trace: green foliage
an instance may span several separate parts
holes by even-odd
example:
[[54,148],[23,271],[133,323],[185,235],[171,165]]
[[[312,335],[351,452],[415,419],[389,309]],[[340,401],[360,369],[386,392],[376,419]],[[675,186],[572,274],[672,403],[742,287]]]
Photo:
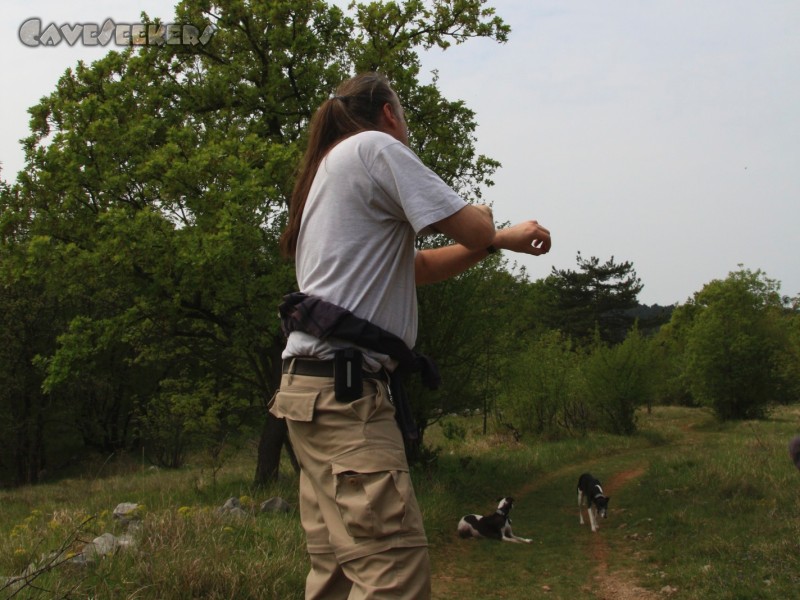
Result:
[[241,425],[249,410],[248,402],[240,396],[230,394],[228,386],[220,385],[220,381],[212,376],[196,373],[195,375],[161,379],[157,393],[142,400],[137,412],[139,416],[136,424],[141,429],[143,451],[153,462],[166,467],[178,467],[182,465],[187,454],[192,451],[196,453],[205,451],[211,459],[221,458],[216,455],[229,443],[249,432]]
[[591,429],[619,435],[630,435],[636,432],[636,412],[642,405],[649,404],[651,396],[653,356],[650,343],[634,326],[623,343],[611,346],[598,341],[589,349],[576,348],[570,338],[559,332],[548,332],[529,345],[507,369],[500,410],[500,420],[519,432],[556,437],[564,435],[584,435]]
[[653,404],[696,406],[696,402],[691,393],[686,373],[686,352],[687,338],[695,311],[694,305],[686,304],[676,308],[672,313],[670,322],[663,326],[653,337],[651,347],[653,362]]
[[443,436],[450,441],[459,441],[463,442],[466,438],[467,433],[466,428],[453,418],[449,420],[443,420],[439,422],[441,427]]
[[63,316],[56,305],[47,297],[44,283],[24,270],[24,245],[20,243],[21,234],[19,224],[7,209],[17,200],[6,186],[0,186],[0,201],[2,205],[3,243],[0,247],[0,486],[17,483],[37,483],[47,470],[62,467],[82,444],[80,437],[66,425],[74,416],[74,408],[67,403],[56,400],[44,392],[42,386],[45,373],[37,357],[49,355],[55,349],[54,329],[64,325]]
[[589,409],[578,393],[579,369],[583,357],[573,346],[572,341],[559,332],[553,331],[545,334],[522,349],[513,362],[508,363],[500,407],[501,420],[522,433],[557,437],[564,434],[585,434],[589,425]]
[[777,358],[778,363],[775,370],[778,378],[784,387],[782,395],[783,401],[787,403],[800,401],[800,298],[795,298],[792,302],[791,308],[784,311],[782,322],[786,336],[786,345]]
[[763,418],[770,405],[777,402],[785,402],[792,385],[784,379],[789,373],[779,368],[780,358],[790,348],[777,283],[769,279],[761,272],[743,269],[729,274],[728,279],[711,281],[693,299],[696,310],[687,338],[686,351],[686,371],[692,393],[699,402],[713,409],[719,419]]
[[[209,371],[233,410],[269,394],[270,355],[278,340],[274,307],[291,282],[291,269],[277,258],[275,214],[282,210],[296,149],[259,136],[262,121],[251,118],[255,105],[239,107],[240,118],[232,118],[230,107],[216,105],[200,89],[216,85],[212,71],[188,56],[171,56],[167,48],[112,53],[88,67],[82,64],[64,74],[56,91],[33,109],[32,136],[27,140],[28,168],[20,179],[19,210],[36,213],[30,224],[26,268],[47,286],[48,298],[59,306],[67,327],[53,330],[59,341],[54,353],[39,361],[47,370],[45,389],[54,397],[75,399],[83,407],[73,419],[88,445],[108,450],[130,447],[134,440],[133,409],[139,409],[138,439],[163,439],[162,430],[175,425],[174,419],[158,425],[154,417],[171,413],[146,409],[148,399],[159,396],[159,379],[185,377],[184,388],[196,382],[199,396],[203,391],[202,374]],[[202,428],[177,407],[184,417],[186,433]],[[235,69],[221,70],[236,78]]]
[[588,399],[600,430],[617,435],[631,435],[637,430],[636,419],[637,409],[646,404],[650,399],[652,362],[647,340],[643,338],[635,326],[623,343],[613,346],[608,346],[598,343],[594,348],[583,365],[583,377],[584,393]]
[[[111,53],[91,64],[80,63],[65,72],[52,92],[30,109],[30,135],[24,141],[27,165],[12,188],[2,183],[2,233],[9,260],[3,264],[9,314],[21,319],[14,343],[34,350],[17,355],[13,367],[26,373],[0,399],[0,422],[10,447],[2,456],[19,456],[15,482],[31,481],[47,461],[43,434],[44,406],[83,444],[109,453],[144,445],[156,460],[174,466],[195,445],[225,439],[242,423],[251,422],[279,382],[277,363],[283,343],[274,310],[282,296],[296,286],[291,265],[279,257],[277,243],[310,116],[344,78],[363,70],[381,70],[389,76],[405,105],[415,151],[468,199],[479,197],[498,163],[475,153],[475,115],[461,102],[444,99],[435,83],[421,84],[418,50],[483,37],[505,42],[509,29],[483,0],[353,4],[346,10],[325,1],[282,0],[269,2],[185,0],[176,7],[175,21],[217,29],[207,46],[147,46]],[[458,355],[445,346],[441,356]]]
[[549,289],[550,310],[545,314],[549,327],[560,330],[583,343],[590,343],[596,328],[604,341],[616,343],[624,340],[628,330],[633,324],[633,319],[627,316],[624,311],[637,306],[637,297],[643,286],[635,271],[631,262],[616,263],[613,257],[601,264],[597,257],[584,259],[579,252],[577,256],[578,270],[559,270],[554,267],[552,273],[545,282]]
[[443,383],[440,389],[432,392],[423,388],[414,377],[409,381],[418,424],[425,428],[439,420],[444,415],[477,409],[488,410],[499,382],[499,371],[503,362],[515,354],[515,323],[519,316],[515,308],[515,298],[521,295],[526,283],[523,275],[516,276],[505,271],[498,259],[484,261],[456,278],[420,288],[418,292],[420,322],[417,350],[434,358],[440,371]]

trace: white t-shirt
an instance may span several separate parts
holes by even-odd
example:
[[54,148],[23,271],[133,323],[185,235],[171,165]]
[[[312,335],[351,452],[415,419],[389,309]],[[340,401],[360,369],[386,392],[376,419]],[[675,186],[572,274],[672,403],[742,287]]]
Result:
[[[296,267],[299,290],[350,310],[354,314],[400,337],[410,347],[414,346],[417,334],[417,303],[414,268],[415,238],[431,225],[460,211],[467,204],[404,144],[384,132],[368,131],[349,137],[332,148],[321,164],[313,181],[303,213],[296,252]],[[305,356],[326,360],[332,358],[334,349],[349,345],[332,340],[324,342],[308,334],[292,332],[282,357]],[[387,356],[365,350],[368,366],[376,370],[380,364],[392,368]]]

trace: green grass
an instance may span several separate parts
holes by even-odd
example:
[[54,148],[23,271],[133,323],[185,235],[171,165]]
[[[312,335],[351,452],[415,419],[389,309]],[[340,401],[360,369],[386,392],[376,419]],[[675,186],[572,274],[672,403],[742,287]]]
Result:
[[[687,432],[682,443],[652,458],[647,473],[628,492],[636,508],[631,515],[635,531],[649,536],[643,549],[649,566],[661,572],[688,598],[794,598],[800,588],[800,508],[798,504],[799,474],[788,458],[787,441],[800,431],[800,414],[795,410],[781,410],[771,421],[717,425],[710,420]],[[646,520],[645,506],[652,512]]]
[[[659,407],[650,414],[640,414],[640,433],[630,438],[598,435],[554,442],[515,441],[500,434],[481,435],[479,426],[463,418],[456,428],[431,427],[425,441],[440,448],[436,463],[414,471],[414,481],[430,537],[435,599],[547,598],[793,598],[800,587],[800,475],[788,459],[786,444],[800,429],[800,408],[783,408],[766,421],[719,425],[703,410]],[[230,496],[240,497],[249,508],[276,494],[297,505],[297,479],[286,465],[279,482],[261,491],[250,486],[256,464],[252,448],[229,461],[213,479],[207,470],[151,471],[121,460],[87,469],[92,475],[0,493],[0,576],[15,575],[53,550],[62,549],[63,558],[79,552],[84,543],[103,532],[122,533],[109,514],[120,501],[138,502],[145,506],[138,544],[85,567],[64,563],[42,574],[13,598],[190,599],[252,598],[301,599],[307,563],[298,513],[231,519],[214,511]],[[461,514],[493,510],[497,496],[512,495],[518,500],[512,515],[517,534],[535,539],[529,546],[458,538],[454,529]],[[588,469],[610,487],[611,509],[598,534],[579,526],[574,486],[579,474]],[[464,435],[454,441],[443,436],[457,430]],[[0,598],[11,598],[11,589],[0,591]]]
[[[279,483],[264,490],[253,490],[254,456],[243,455],[219,473],[215,482],[207,471],[189,468],[176,471],[150,471],[125,463],[107,466],[106,471],[121,471],[102,478],[79,478],[0,493],[0,505],[3,509],[0,525],[0,576],[17,575],[53,550],[63,548],[62,560],[78,554],[85,543],[106,531],[119,535],[125,531],[110,514],[118,503],[129,501],[143,504],[142,525],[136,550],[120,550],[91,566],[78,566],[67,562],[39,576],[33,585],[13,598],[213,598],[300,598],[307,568],[302,531],[296,513],[238,519],[217,514],[215,510],[231,495],[241,499],[243,506],[254,511],[262,501],[277,494],[296,506],[297,488],[294,474],[287,470]],[[0,598],[11,597],[11,588],[0,592]]]

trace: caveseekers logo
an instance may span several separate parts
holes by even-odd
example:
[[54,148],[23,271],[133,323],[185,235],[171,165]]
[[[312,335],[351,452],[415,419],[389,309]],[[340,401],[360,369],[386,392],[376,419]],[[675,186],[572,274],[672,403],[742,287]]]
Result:
[[19,28],[19,40],[28,47],[57,47],[63,42],[70,46],[78,44],[86,46],[105,46],[112,43],[118,46],[171,45],[207,45],[216,30],[215,26],[209,25],[201,31],[193,25],[172,23],[159,25],[138,23],[131,24],[115,23],[110,17],[101,24],[93,23],[66,24],[58,25],[51,23],[44,27],[41,18],[29,18]]

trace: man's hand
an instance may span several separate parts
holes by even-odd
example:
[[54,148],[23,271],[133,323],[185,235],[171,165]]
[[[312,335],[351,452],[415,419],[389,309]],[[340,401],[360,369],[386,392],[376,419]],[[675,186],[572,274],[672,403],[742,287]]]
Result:
[[551,245],[551,238],[549,230],[540,225],[536,220],[522,222],[509,228],[496,231],[493,245],[497,248],[538,256],[549,252]]

